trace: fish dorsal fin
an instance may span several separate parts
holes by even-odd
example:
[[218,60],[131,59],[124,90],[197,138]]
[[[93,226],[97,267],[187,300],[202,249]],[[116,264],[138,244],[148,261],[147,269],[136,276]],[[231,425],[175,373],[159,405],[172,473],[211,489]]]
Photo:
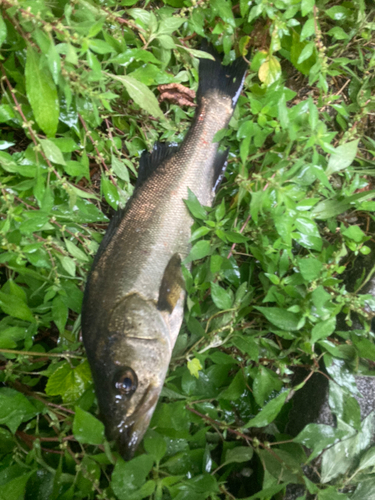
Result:
[[166,143],[156,142],[151,153],[146,151],[142,153],[139,164],[137,184],[136,182],[136,188],[140,187],[147,179],[157,168],[163,161],[169,158],[174,154],[175,154],[179,147],[176,143]]
[[105,234],[101,242],[98,250],[94,260],[93,268],[95,264],[99,260],[101,256],[113,237],[117,230],[126,211],[126,206],[124,208],[117,210],[112,217],[110,221]]
[[185,286],[181,268],[181,256],[176,252],[171,258],[166,266],[159,291],[159,297],[157,306],[160,311],[166,311],[171,314],[175,307],[181,295],[181,293]]

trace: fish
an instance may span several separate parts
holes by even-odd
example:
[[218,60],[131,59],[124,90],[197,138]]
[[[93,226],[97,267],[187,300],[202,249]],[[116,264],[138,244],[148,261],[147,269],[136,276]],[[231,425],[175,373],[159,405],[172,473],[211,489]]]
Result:
[[199,80],[196,111],[191,126],[180,146],[166,143],[156,143],[151,153],[143,153],[140,159],[137,182],[132,196],[123,210],[118,210],[112,218],[94,259],[85,288],[82,312],[82,338],[93,376],[100,417],[104,423],[108,440],[116,442],[120,454],[127,460],[133,456],[148,427],[160,395],[183,318],[185,294],[181,263],[189,255],[192,218],[184,202],[190,188],[203,206],[212,206],[216,188],[224,174],[228,152],[219,150],[219,144],[212,141],[218,131],[228,126],[243,86],[248,65],[242,57],[225,66],[214,48],[207,46],[206,52],[210,53],[214,60],[202,57],[199,61]]

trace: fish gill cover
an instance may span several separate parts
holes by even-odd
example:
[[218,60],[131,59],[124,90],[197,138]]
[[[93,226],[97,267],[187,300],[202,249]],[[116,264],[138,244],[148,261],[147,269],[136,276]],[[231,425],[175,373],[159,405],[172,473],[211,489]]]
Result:
[[[1,94],[0,109],[0,245],[0,497],[8,499],[52,499],[187,500],[268,499],[369,500],[375,497],[374,401],[360,396],[366,383],[373,388],[375,352],[371,322],[375,305],[371,293],[373,266],[374,156],[374,11],[371,2],[292,1],[168,0],[157,2],[126,0],[87,1],[1,0],[0,5]],[[192,122],[202,38],[215,46],[227,66],[240,56],[248,60],[250,68],[229,127],[215,134],[223,153],[229,148],[227,168],[212,209],[201,205],[192,189],[184,201],[195,221],[191,229],[191,250],[182,268],[187,294],[184,318],[158,404],[148,430],[133,459],[125,462],[106,438],[81,337],[81,305],[87,275],[111,217],[132,196],[141,155],[158,141],[180,144]]]

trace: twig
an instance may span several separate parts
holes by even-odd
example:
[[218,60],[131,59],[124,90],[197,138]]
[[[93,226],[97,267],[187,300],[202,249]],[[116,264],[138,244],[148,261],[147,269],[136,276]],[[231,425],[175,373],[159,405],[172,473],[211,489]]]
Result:
[[[244,230],[251,217],[251,214],[249,214],[246,220],[241,228],[239,232],[241,234]],[[236,242],[235,244],[234,242],[229,253],[228,254],[227,259],[229,259],[231,257],[234,250],[236,246]]]
[[[99,151],[94,140],[91,135],[84,120],[80,114],[78,114],[79,118],[86,133],[93,145],[100,162],[106,171],[109,172],[110,169],[109,169],[104,161],[103,156]],[[117,185],[112,175],[110,174],[109,176],[113,185],[117,187]]]
[[28,356],[51,357],[63,358],[78,359],[86,359],[82,356],[79,356],[71,354],[67,352],[59,353],[43,353],[39,352],[25,351],[8,349],[1,348],[0,353],[15,354]]
[[[30,134],[32,140],[35,146],[39,148],[39,144],[36,138],[36,136],[30,124],[27,120],[17,99],[15,95],[16,90],[12,86],[8,78],[4,69],[3,65],[1,63],[1,71],[10,91],[10,93],[15,104],[15,106],[22,119],[24,124],[27,128]],[[62,180],[60,175],[53,166],[48,158],[47,158],[42,149],[40,149],[40,153],[46,162],[49,167],[55,174],[58,179]]]

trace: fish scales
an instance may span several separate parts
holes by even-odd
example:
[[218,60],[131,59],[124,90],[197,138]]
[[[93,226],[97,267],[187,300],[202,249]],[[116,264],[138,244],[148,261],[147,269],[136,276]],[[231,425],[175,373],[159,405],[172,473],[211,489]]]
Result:
[[[213,135],[227,124],[232,113],[231,109],[220,109],[221,115],[218,121],[213,111],[209,114],[203,108],[191,132],[189,139],[174,156],[161,165],[152,177],[145,182],[143,189],[136,192],[115,235],[97,265],[93,282],[100,281],[102,287],[108,287],[118,301],[126,294],[138,292],[150,299],[157,301],[160,283],[166,266],[172,255],[177,252],[184,258],[189,250],[190,227],[193,222],[183,201],[188,195],[188,187],[192,190],[202,205],[211,205],[213,197],[214,175],[212,167],[218,148],[218,143],[212,143]],[[121,243],[127,241],[126,256],[123,251]],[[210,99],[214,105],[217,97],[213,94]],[[109,295],[107,299],[112,302],[113,296]]]
[[[85,291],[82,318],[83,339],[92,371],[101,415],[104,421],[109,439],[115,439],[123,456],[130,458],[146,431],[160,393],[168,367],[173,347],[182,322],[184,295],[180,263],[189,253],[190,229],[193,221],[183,201],[188,195],[188,188],[193,191],[202,205],[211,206],[214,194],[213,189],[222,170],[226,155],[218,151],[219,144],[212,142],[216,133],[228,125],[243,82],[246,64],[238,60],[229,67],[223,67],[216,54],[216,62],[200,60],[200,86],[198,92],[198,105],[193,123],[180,147],[173,155],[169,155],[154,168],[146,165],[145,179],[138,185],[121,216],[111,222],[93,265]],[[156,160],[158,145],[149,158],[151,163]]]

